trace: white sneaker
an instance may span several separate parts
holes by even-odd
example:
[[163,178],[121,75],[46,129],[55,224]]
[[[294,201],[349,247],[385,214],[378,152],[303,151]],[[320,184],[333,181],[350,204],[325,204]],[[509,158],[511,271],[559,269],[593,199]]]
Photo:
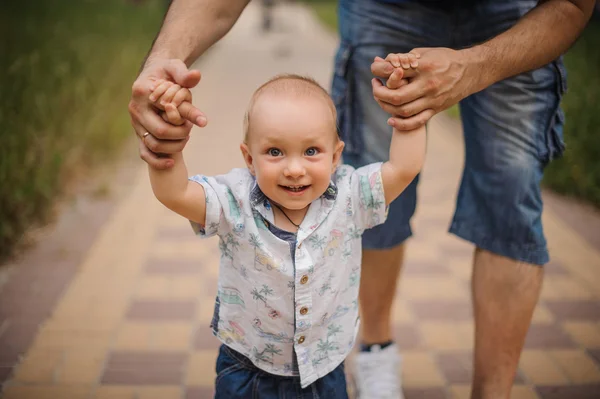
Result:
[[359,352],[355,358],[355,364],[354,381],[356,392],[356,399],[404,399],[401,387],[400,367],[401,359],[396,345],[392,344],[382,350],[378,345],[373,346],[369,352]]

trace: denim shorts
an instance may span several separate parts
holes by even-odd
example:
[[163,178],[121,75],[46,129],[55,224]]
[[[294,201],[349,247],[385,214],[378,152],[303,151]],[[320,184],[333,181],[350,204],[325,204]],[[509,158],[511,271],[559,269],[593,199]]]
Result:
[[300,377],[277,376],[263,371],[254,366],[249,359],[225,345],[221,345],[216,366],[215,399],[348,399],[346,387],[346,381],[343,363],[325,376],[319,379],[304,389],[300,387]]
[[[561,155],[564,149],[563,136],[564,116],[559,105],[566,88],[566,73],[561,57],[538,69],[506,79],[462,100],[460,106],[465,142],[465,165],[450,232],[473,243],[480,248],[520,261],[541,265],[547,262],[549,258],[541,221],[542,203],[540,184],[545,166],[552,159]],[[536,0],[483,0],[475,2],[443,1],[436,5],[430,2],[410,1],[392,3],[374,0],[339,0],[339,25],[341,41],[335,60],[332,95],[337,108],[340,133],[345,142],[344,161],[356,167],[388,159],[392,129],[386,123],[388,116],[375,102],[372,94],[370,65],[375,56],[385,57],[389,53],[407,52],[416,47],[447,47],[457,49],[469,47],[487,40],[508,29],[536,4]],[[382,249],[394,247],[412,235],[410,221],[415,210],[418,178],[391,205],[386,223],[368,231],[362,236],[365,249]]]

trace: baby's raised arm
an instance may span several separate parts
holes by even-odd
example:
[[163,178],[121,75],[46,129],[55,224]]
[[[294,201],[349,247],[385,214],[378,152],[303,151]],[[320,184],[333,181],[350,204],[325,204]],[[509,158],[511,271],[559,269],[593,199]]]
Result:
[[[188,180],[188,173],[182,153],[180,152],[171,156],[174,161],[174,167],[164,170],[153,169],[149,164],[148,168],[151,185],[156,198],[168,208],[186,218],[202,225],[205,225],[206,207],[206,199],[203,187],[199,184]],[[162,107],[166,112],[163,118],[170,123],[178,121],[181,117],[179,109],[186,103],[191,104],[191,92],[168,81],[168,84],[158,83],[150,96],[150,100],[158,107]]]
[[[390,148],[389,160],[382,165],[382,178],[387,205],[399,196],[418,174],[423,166],[426,148],[426,127],[423,125],[411,131],[401,131],[393,128],[392,138]],[[409,52],[409,54],[389,54],[385,60],[390,62],[397,67],[387,81],[386,86],[391,89],[397,89],[407,83],[403,78],[403,69],[414,68],[418,66],[418,56]],[[373,79],[372,83],[374,88],[384,85],[377,79]],[[395,122],[393,118],[389,118],[388,123],[393,127]]]

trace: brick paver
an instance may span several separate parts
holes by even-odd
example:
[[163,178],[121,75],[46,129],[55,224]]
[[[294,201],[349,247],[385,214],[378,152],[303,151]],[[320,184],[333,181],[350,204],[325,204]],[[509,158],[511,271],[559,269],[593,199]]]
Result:
[[[143,164],[132,188],[105,223],[82,263],[51,272],[38,266],[16,274],[0,291],[0,381],[5,380],[3,397],[7,399],[151,399],[202,399],[211,397],[218,343],[208,329],[214,304],[219,256],[216,239],[202,241],[194,237],[186,221],[164,209],[153,197]],[[411,240],[394,310],[394,330],[404,356],[403,379],[407,398],[468,398],[472,369],[473,326],[469,287],[472,246],[446,233],[453,210],[463,153],[458,123],[440,114],[430,124],[428,155],[419,190],[420,200],[414,224],[416,234]],[[260,33],[257,7],[251,4],[232,32],[198,63],[204,79],[195,91],[195,103],[208,114],[210,123],[204,130],[196,130],[186,152],[190,172],[221,173],[244,164],[238,150],[244,110],[252,91],[263,81],[278,72],[294,72],[312,75],[327,87],[337,38],[322,29],[306,9],[293,5],[279,11],[276,31],[267,35]],[[512,398],[600,398],[600,253],[549,209],[543,214],[552,258],[515,380]]]

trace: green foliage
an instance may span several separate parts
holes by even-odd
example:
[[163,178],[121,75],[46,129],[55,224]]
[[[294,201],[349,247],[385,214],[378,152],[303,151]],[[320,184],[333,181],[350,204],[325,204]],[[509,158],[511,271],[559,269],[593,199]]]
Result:
[[0,259],[9,255],[26,228],[33,223],[43,223],[53,199],[59,195],[71,176],[84,173],[87,166],[100,160],[104,161],[117,150],[123,139],[131,134],[127,105],[133,80],[159,26],[165,10],[164,2],[157,1],[137,2],[122,0],[56,0],[50,1],[20,0],[3,2],[0,6],[0,33],[4,39],[0,43],[0,143]]
[[547,167],[544,184],[553,190],[587,200],[595,205],[600,207],[600,18],[595,18],[590,23],[580,38],[570,51],[565,55],[565,61],[568,72],[568,90],[561,104],[565,112],[566,122],[564,132],[567,148],[562,158],[554,161]]
[[321,22],[332,31],[337,31],[337,0],[303,0],[304,2],[309,4],[314,11]]

